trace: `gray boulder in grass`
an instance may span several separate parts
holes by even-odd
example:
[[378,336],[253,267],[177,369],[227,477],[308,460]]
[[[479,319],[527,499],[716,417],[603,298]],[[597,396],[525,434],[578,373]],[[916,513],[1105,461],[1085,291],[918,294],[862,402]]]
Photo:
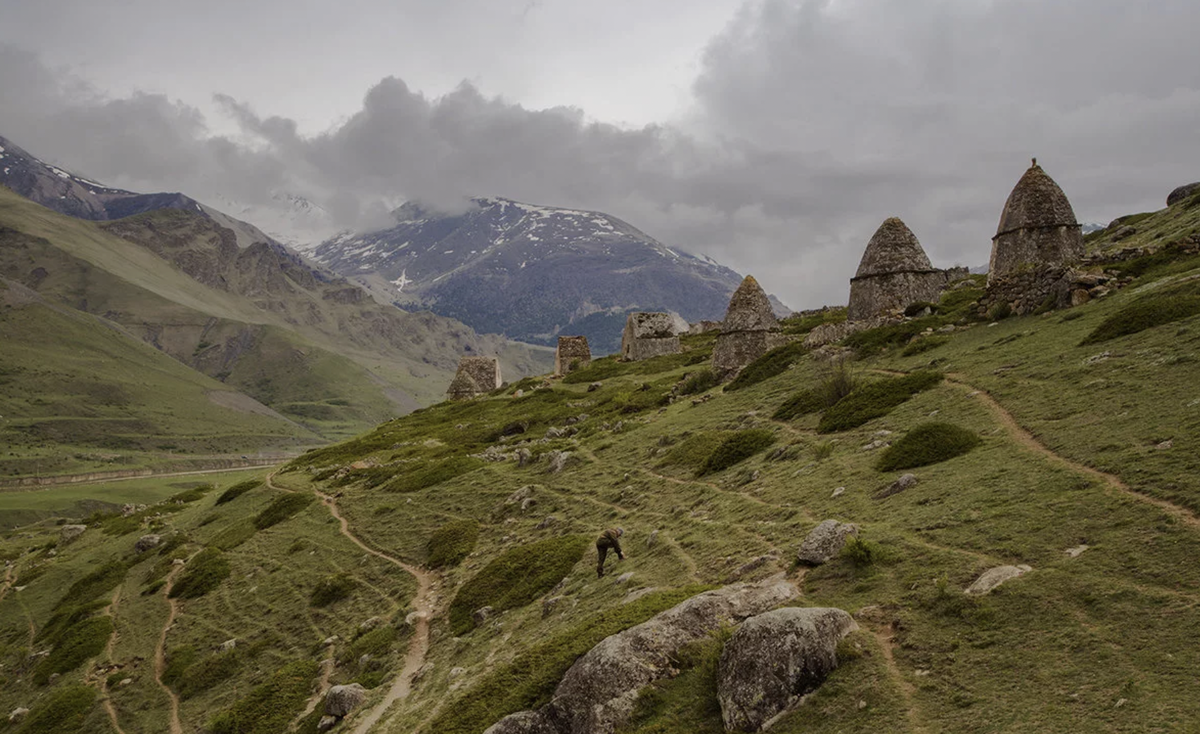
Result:
[[812,566],[820,565],[829,561],[840,553],[845,544],[848,537],[857,535],[859,530],[858,526],[850,523],[844,523],[831,519],[827,519],[814,528],[804,540],[798,553],[798,562]]
[[838,643],[848,634],[858,628],[850,614],[837,608],[783,608],[753,617],[744,622],[726,644],[719,661],[717,694],[726,731],[759,732],[775,717],[786,710],[802,696],[818,688],[838,665],[836,650]]
[[332,716],[344,717],[363,703],[367,691],[363,686],[357,683],[346,685],[340,685],[331,687],[325,697],[325,713]]

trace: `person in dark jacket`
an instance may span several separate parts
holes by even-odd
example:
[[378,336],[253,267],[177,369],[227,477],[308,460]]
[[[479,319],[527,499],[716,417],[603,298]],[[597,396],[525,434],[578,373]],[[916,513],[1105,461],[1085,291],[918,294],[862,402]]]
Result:
[[620,546],[619,539],[624,533],[623,529],[619,527],[605,530],[601,535],[596,542],[598,557],[597,571],[598,577],[603,577],[604,573],[604,564],[607,554],[610,549],[615,551],[619,561],[624,559],[623,553]]

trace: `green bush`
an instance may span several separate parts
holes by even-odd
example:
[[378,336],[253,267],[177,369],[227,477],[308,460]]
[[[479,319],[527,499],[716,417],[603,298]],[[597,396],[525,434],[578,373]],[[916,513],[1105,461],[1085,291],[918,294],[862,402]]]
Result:
[[789,421],[807,415],[819,412],[827,407],[823,395],[816,389],[807,389],[798,392],[783,402],[771,417],[776,420]]
[[1084,346],[1099,343],[1191,317],[1200,314],[1200,281],[1191,281],[1180,286],[1142,296],[1105,320],[1080,342],[1080,346]]
[[226,551],[232,550],[247,541],[255,535],[257,531],[254,523],[247,519],[239,519],[213,537],[206,545]]
[[305,493],[287,493],[276,498],[254,518],[254,526],[259,529],[265,529],[284,521],[297,514],[311,504],[315,498],[313,495]]
[[456,566],[474,550],[478,539],[479,525],[476,521],[467,519],[449,521],[434,531],[427,545],[429,566],[436,568],[447,568]]
[[942,335],[932,335],[919,338],[915,341],[909,343],[902,352],[902,356],[912,356],[926,352],[950,342],[950,337]]
[[20,734],[56,734],[81,731],[85,720],[95,701],[96,692],[93,688],[83,685],[69,685],[58,688],[32,707],[30,712],[16,730]]
[[229,708],[213,717],[207,727],[215,734],[275,734],[286,730],[292,719],[301,712],[307,699],[313,680],[318,675],[318,665],[310,660],[299,660],[285,665]]
[[125,561],[114,560],[106,563],[73,583],[55,606],[55,610],[73,607],[90,602],[99,596],[113,590],[124,581],[128,572],[129,566]]
[[208,548],[200,552],[189,561],[178,579],[174,584],[169,594],[169,598],[193,599],[204,595],[216,588],[220,583],[231,575],[231,567],[221,550],[214,548]]
[[188,669],[199,660],[200,654],[193,645],[184,645],[172,649],[166,653],[166,663],[161,677],[162,683],[177,689],[183,680]]
[[943,380],[942,374],[928,371],[918,371],[901,377],[885,379],[857,388],[826,411],[818,424],[817,431],[821,433],[844,431],[860,426],[873,419],[884,416],[919,392],[932,388]]
[[198,501],[215,488],[212,484],[203,484],[176,494],[168,498],[165,502],[169,504],[172,503],[181,503],[186,504]]
[[45,685],[52,674],[63,674],[75,669],[89,659],[99,654],[104,648],[114,629],[112,618],[108,616],[100,616],[81,620],[63,632],[60,638],[54,645],[49,655],[41,659],[33,670],[33,680],[40,685]]
[[527,604],[551,589],[569,573],[589,545],[589,539],[584,536],[575,535],[547,539],[508,550],[492,561],[461,587],[450,605],[449,615],[452,632],[458,637],[469,632],[476,626],[471,614],[481,607],[490,606],[498,612]]
[[752,429],[735,432],[719,444],[697,471],[697,476],[701,476],[726,469],[766,449],[775,441],[775,433],[765,429]]
[[512,662],[488,673],[450,705],[444,707],[428,726],[428,731],[444,734],[478,734],[506,715],[523,710],[534,709],[547,702],[564,673],[578,658],[605,638],[642,622],[703,591],[707,587],[687,587],[679,589],[652,593],[633,602],[616,606],[583,619],[575,626],[538,644],[517,656]]
[[945,318],[937,316],[930,316],[862,331],[852,334],[843,341],[844,345],[853,348],[859,357],[865,357],[877,354],[887,349],[907,344],[913,337],[923,333],[926,327],[936,327],[945,323]]
[[806,415],[822,411],[834,405],[853,392],[859,382],[845,361],[838,361],[824,369],[816,386],[799,392],[783,403],[772,416],[775,420],[791,420]]
[[942,422],[932,422],[916,426],[901,439],[883,452],[876,466],[881,471],[891,471],[918,467],[940,462],[965,454],[982,442],[976,434],[958,426]]
[[468,457],[453,457],[448,459],[430,463],[419,469],[398,473],[393,480],[383,487],[385,491],[397,493],[407,493],[419,491],[445,482],[472,471],[484,465],[482,461]]
[[321,580],[314,589],[310,598],[310,605],[314,607],[325,607],[349,597],[357,585],[354,579],[345,574],[336,574]]
[[76,625],[104,608],[109,603],[105,600],[94,600],[89,602],[58,607],[35,637],[35,641],[43,642],[51,646],[58,644],[65,634]]
[[810,351],[801,342],[792,342],[769,351],[743,368],[738,374],[736,378],[723,389],[728,392],[746,388],[783,373],[794,363]]
[[678,389],[678,395],[691,395],[705,392],[720,383],[715,373],[710,369],[705,369],[688,376],[688,377]]
[[660,463],[664,466],[682,466],[694,469],[700,468],[712,454],[731,433],[726,431],[706,431],[697,433],[683,434],[685,439],[673,446]]
[[226,489],[218,497],[215,503],[217,505],[225,504],[234,500],[246,493],[262,485],[262,481],[258,479],[250,479],[233,485]]
[[[230,650],[216,652],[186,667],[186,672],[172,686],[181,698],[186,700],[201,694],[232,678],[238,671],[244,659],[241,650],[235,648]],[[162,680],[167,683],[165,672]]]
[[374,658],[382,658],[390,653],[398,637],[398,631],[390,625],[385,625],[368,631],[360,635],[347,646],[346,650],[341,657],[343,666],[352,664],[364,655],[368,655]]
[[834,324],[846,322],[847,312],[846,307],[828,307],[814,313],[806,314],[794,314],[779,321],[783,334],[801,336],[807,334],[817,327],[826,324]]

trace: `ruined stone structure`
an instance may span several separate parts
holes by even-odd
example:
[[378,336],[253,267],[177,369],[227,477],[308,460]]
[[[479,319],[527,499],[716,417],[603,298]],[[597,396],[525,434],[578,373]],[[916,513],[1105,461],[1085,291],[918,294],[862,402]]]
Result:
[[591,362],[591,355],[589,345],[586,336],[559,336],[558,340],[555,358],[555,375],[564,375],[571,371],[585,367]]
[[996,283],[1018,272],[1045,267],[1062,268],[1080,260],[1085,255],[1081,230],[1068,199],[1056,183],[1038,166],[1035,158],[1010,195],[1003,210],[991,252],[988,281],[989,289]]
[[714,331],[719,331],[722,327],[722,323],[718,321],[706,320],[702,320],[690,325],[688,334],[693,335],[697,335],[707,333]]
[[680,353],[682,350],[676,329],[675,318],[669,313],[635,312],[628,315],[622,337],[621,354],[623,360],[636,361],[662,355]]
[[713,370],[721,380],[730,378],[748,364],[785,341],[780,333],[780,328],[765,292],[752,276],[746,276],[731,298],[725,318],[715,344],[712,358]]
[[934,268],[914,234],[899,218],[891,217],[884,221],[868,243],[855,276],[851,281],[848,321],[865,321],[893,311],[902,311],[911,304],[922,301],[936,302],[949,280],[965,277],[966,269],[939,270]]
[[496,389],[502,385],[500,367],[497,359],[493,357],[465,356],[460,359],[456,375],[449,387],[447,393],[449,398],[455,400],[469,399]]

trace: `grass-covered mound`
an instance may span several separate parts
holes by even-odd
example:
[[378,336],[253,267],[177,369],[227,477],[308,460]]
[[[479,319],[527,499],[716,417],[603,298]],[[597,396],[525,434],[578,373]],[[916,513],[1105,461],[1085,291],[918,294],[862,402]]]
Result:
[[239,519],[212,537],[206,545],[215,548],[226,551],[230,551],[236,548],[254,536],[258,530],[253,521],[249,519]]
[[285,665],[256,687],[246,696],[210,720],[207,728],[214,734],[275,734],[286,730],[292,719],[301,712],[318,669],[318,664],[310,660],[299,660]]
[[769,351],[743,368],[738,374],[736,378],[724,387],[725,391],[735,391],[746,388],[783,373],[793,364],[810,351],[801,342],[792,342]]
[[34,681],[40,685],[48,683],[51,675],[66,673],[75,669],[102,651],[114,629],[112,618],[108,616],[99,616],[80,620],[64,631],[56,641],[49,655],[41,659],[35,668],[33,674]]
[[289,493],[280,496],[275,499],[254,518],[254,526],[260,530],[268,528],[290,518],[304,509],[315,500],[315,496],[305,493]]
[[1080,342],[1080,346],[1099,343],[1191,317],[1200,314],[1200,280],[1190,280],[1180,285],[1168,288],[1142,296],[1105,320]]
[[31,711],[15,730],[20,734],[60,734],[66,732],[76,732],[81,730],[88,713],[94,704],[96,693],[93,688],[83,685],[72,685],[58,688],[32,707]]
[[574,661],[606,637],[645,621],[660,612],[676,605],[710,587],[686,587],[678,589],[652,593],[631,603],[619,605],[586,618],[573,627],[535,646],[518,656],[509,664],[491,672],[438,715],[429,725],[428,730],[442,734],[479,734],[501,718],[515,712],[535,708],[547,702],[562,676]]
[[483,461],[467,457],[454,457],[409,470],[403,470],[382,488],[387,492],[402,493],[415,492],[445,482],[483,466]]
[[220,583],[231,575],[231,567],[223,552],[215,548],[208,548],[200,552],[189,561],[171,589],[169,596],[173,598],[191,599],[200,597],[215,589]]
[[736,432],[723,440],[707,458],[697,471],[697,477],[721,471],[749,458],[769,447],[775,440],[775,435],[772,431],[764,429],[752,429]]
[[325,578],[318,582],[310,597],[310,605],[319,608],[328,606],[348,598],[357,586],[356,580],[345,574],[335,574]]
[[238,483],[231,486],[222,492],[218,497],[215,503],[217,505],[225,504],[234,500],[246,493],[262,485],[262,481],[258,479],[250,479]]
[[589,544],[588,537],[573,535],[547,539],[508,550],[492,561],[461,587],[450,605],[449,620],[453,634],[460,636],[475,628],[472,612],[489,605],[497,612],[526,605],[552,588],[567,575],[578,561]]
[[688,376],[679,387],[678,394],[683,396],[702,393],[716,386],[719,382],[716,374],[710,369],[704,369]]
[[881,471],[891,471],[918,467],[941,462],[965,454],[982,442],[978,435],[961,427],[946,422],[931,422],[918,425],[910,431],[906,435],[883,452],[876,466]]
[[731,433],[727,431],[701,431],[682,434],[682,439],[673,445],[660,462],[663,467],[675,466],[688,468],[694,471],[699,469]]
[[944,379],[941,373],[926,371],[917,371],[902,377],[888,378],[856,388],[826,411],[818,424],[817,432],[828,433],[849,430],[862,425],[869,421],[886,415],[918,393],[936,386]]
[[[56,610],[66,610],[92,601],[101,595],[111,591],[124,581],[129,569],[127,562],[117,560],[108,562],[74,582],[56,605]],[[43,630],[44,635],[52,626],[49,622]]]
[[704,362],[711,356],[713,336],[705,335],[694,340],[685,337],[681,340],[691,348],[677,354],[665,355],[638,361],[622,362],[614,355],[593,360],[588,367],[570,372],[563,379],[563,384],[583,384],[600,381],[622,376],[654,374]]
[[428,557],[427,562],[429,566],[436,568],[447,568],[456,566],[473,551],[478,539],[479,525],[475,520],[461,519],[447,522],[434,531],[427,545]]
[[165,501],[166,503],[185,504],[195,502],[201,499],[208,493],[215,489],[214,485],[205,483],[183,491],[171,496]]
[[783,402],[772,415],[773,420],[788,421],[822,411],[827,407],[824,397],[818,389],[806,389],[798,392]]

